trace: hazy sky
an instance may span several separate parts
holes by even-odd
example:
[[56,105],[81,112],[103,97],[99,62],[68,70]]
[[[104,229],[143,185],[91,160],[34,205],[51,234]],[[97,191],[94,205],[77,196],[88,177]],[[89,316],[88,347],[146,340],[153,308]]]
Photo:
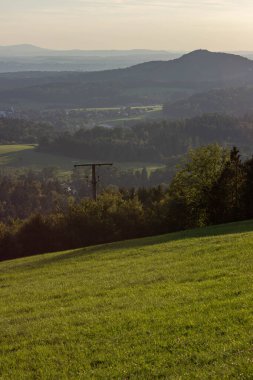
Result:
[[44,47],[64,49],[74,48],[91,49],[120,49],[145,48],[175,50],[192,50],[198,48],[207,48],[213,50],[253,50],[253,0],[0,0],[0,45],[24,43],[31,43]]

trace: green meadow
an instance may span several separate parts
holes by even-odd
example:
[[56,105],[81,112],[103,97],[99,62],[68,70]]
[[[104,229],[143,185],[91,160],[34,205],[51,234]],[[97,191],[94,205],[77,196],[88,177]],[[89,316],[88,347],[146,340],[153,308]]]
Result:
[[33,144],[19,145],[21,144],[16,144],[12,145],[0,145],[0,168],[8,167],[17,168],[41,169],[44,167],[56,167],[63,170],[70,170],[73,168],[73,164],[72,159],[67,157],[63,156],[54,155],[40,152],[36,150],[37,146]]
[[[73,172],[74,164],[82,162],[83,163],[91,162],[89,161],[60,155],[56,155],[42,152],[39,152],[34,144],[27,144],[23,145],[17,144],[12,145],[0,145],[0,170],[3,169],[13,168],[39,170],[46,167],[56,167],[59,171],[59,175],[69,176]],[[139,171],[146,167],[149,174],[150,172],[159,168],[163,168],[164,164],[154,163],[132,162],[125,162],[123,163],[113,163],[118,168],[124,170],[130,169],[139,170]]]
[[0,379],[16,379],[164,379],[253,379],[253,222],[249,221],[141,239],[36,256],[0,263]]

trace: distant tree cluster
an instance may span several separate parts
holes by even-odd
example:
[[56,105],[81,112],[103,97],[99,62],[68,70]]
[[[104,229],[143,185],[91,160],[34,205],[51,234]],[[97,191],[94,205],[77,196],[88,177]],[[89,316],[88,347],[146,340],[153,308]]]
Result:
[[253,86],[248,86],[246,87],[240,87],[212,90],[207,92],[195,94],[185,99],[179,100],[173,103],[168,103],[164,105],[164,115],[173,118],[192,118],[207,113],[215,113],[231,115],[241,117],[246,114],[253,113]]
[[46,168],[39,172],[29,171],[25,172],[3,173],[0,176],[0,220],[6,222],[18,219],[27,219],[31,214],[38,213],[44,214],[58,210],[63,210],[68,201],[68,197],[67,186],[62,183],[55,175],[54,169]]
[[229,222],[246,219],[253,217],[253,203],[252,199],[253,185],[253,158],[243,162],[238,149],[234,148],[230,151],[215,144],[190,151],[181,168],[175,175],[169,188],[158,187],[116,191],[115,189],[108,190],[100,195],[97,202],[89,199],[77,200],[70,200],[65,208],[56,210],[52,213],[43,215],[39,214],[33,215],[23,221],[14,221],[0,225],[0,245],[1,259],[11,258],[57,250],[67,249],[119,240],[152,235],[212,224]]
[[[29,170],[25,171],[8,171],[0,173],[0,220],[7,223],[13,220],[19,219],[23,220],[34,214],[39,213],[43,215],[58,211],[64,211],[72,200],[79,201],[84,198],[89,198],[91,194],[91,178],[89,170],[85,171],[74,171],[71,178],[60,178],[56,169],[48,167],[40,171],[33,171]],[[101,169],[98,171],[99,181],[97,186],[99,195],[109,189],[116,191],[120,189],[135,189],[145,187],[150,188],[158,184],[163,183],[164,188],[168,186],[176,170],[166,167],[155,170],[150,173],[144,168],[140,170],[124,170],[112,167],[108,170]]]
[[39,148],[41,151],[81,158],[82,159],[105,160],[110,160],[120,162],[134,161],[151,162],[165,162],[172,157],[184,154],[191,148],[212,143],[218,143],[224,145],[232,146],[236,144],[243,147],[249,147],[253,142],[253,120],[239,120],[232,117],[213,114],[207,114],[200,117],[185,120],[171,121],[144,122],[129,128],[118,128],[110,129],[99,127],[88,130],[81,129],[72,134],[67,132],[58,135],[52,139],[43,139],[40,143]]
[[18,119],[10,119],[0,118],[0,144],[24,143],[26,144],[33,143],[37,143],[46,136],[50,138],[54,133],[53,127],[48,124],[44,123],[38,123],[30,121]]

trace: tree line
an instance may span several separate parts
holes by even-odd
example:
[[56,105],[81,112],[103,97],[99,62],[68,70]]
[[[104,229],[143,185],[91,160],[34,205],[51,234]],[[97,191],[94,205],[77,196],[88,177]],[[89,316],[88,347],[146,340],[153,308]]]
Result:
[[215,113],[233,115],[240,117],[246,114],[252,114],[253,108],[252,109],[253,97],[253,86],[246,86],[244,87],[236,87],[212,90],[207,92],[197,93],[185,99],[179,100],[173,103],[166,103],[163,108],[165,116],[172,118],[190,118],[207,113]]
[[246,219],[253,217],[253,202],[252,198],[253,184],[253,158],[243,161],[238,149],[234,147],[231,151],[215,144],[191,150],[188,154],[168,188],[160,186],[153,188],[123,189],[119,191],[113,189],[109,189],[100,195],[97,202],[87,198],[78,200],[71,199],[64,209],[58,209],[53,212],[44,215],[37,213],[22,221],[18,220],[0,224],[0,245],[1,259],[5,259],[47,252],[74,248],[126,239],[165,233],[191,228]]
[[0,144],[10,144],[15,143],[24,144],[22,143],[29,144],[37,143],[46,136],[48,138],[52,137],[55,133],[53,126],[48,123],[40,122],[35,122],[22,119],[16,119],[0,118]]
[[165,163],[172,157],[184,154],[191,148],[214,143],[218,143],[224,146],[240,145],[244,150],[249,148],[253,142],[253,119],[238,119],[233,117],[215,114],[206,114],[202,116],[190,119],[171,121],[167,120],[161,121],[157,121],[143,122],[127,128],[110,128],[97,127],[90,129],[80,129],[74,133],[66,132],[61,133],[51,138],[42,138],[39,144],[39,150],[51,153],[65,155],[82,159],[97,160],[111,160],[117,162],[161,162]]
[[[83,170],[74,169],[71,177],[61,177],[57,169],[50,166],[39,171],[29,170],[15,170],[3,169],[0,173],[0,220],[6,223],[17,219],[24,220],[36,213],[47,214],[57,211],[65,211],[70,202],[79,201],[83,198],[91,197],[91,174],[89,169]],[[98,168],[97,172],[99,179],[97,186],[98,195],[109,189],[116,191],[123,188],[124,189],[150,188],[162,183],[163,187],[168,187],[171,180],[176,170],[174,162],[174,167],[166,167],[148,172],[147,168],[132,170],[134,169],[121,169],[116,167],[108,168]]]

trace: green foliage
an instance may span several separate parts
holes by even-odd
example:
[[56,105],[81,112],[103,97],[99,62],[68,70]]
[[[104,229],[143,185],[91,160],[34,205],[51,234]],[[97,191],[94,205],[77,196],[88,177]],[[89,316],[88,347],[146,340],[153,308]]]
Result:
[[1,280],[0,295],[2,301],[0,305],[1,320],[0,325],[0,378],[5,379],[36,379],[40,380],[63,379],[186,379],[251,379],[253,374],[252,357],[252,313],[253,223],[251,221],[149,238],[34,257],[0,263]]
[[210,146],[203,147],[190,151],[187,156],[181,169],[178,171],[173,180],[170,187],[170,193],[175,200],[184,204],[188,211],[187,219],[185,220],[186,226],[197,224],[198,225],[206,225],[208,222],[208,216],[206,212],[207,196],[211,191],[213,185],[224,169],[229,157],[229,152],[218,145],[208,145]]
[[235,146],[230,153],[230,158],[227,162],[221,174],[217,177],[209,194],[208,206],[209,210],[209,218],[210,222],[215,223],[218,221],[223,222],[234,220],[242,219],[246,217],[245,210],[247,207],[247,201],[244,192],[245,192],[244,188],[248,186],[248,182],[251,179],[247,176],[246,169],[248,163],[243,164],[240,157],[239,151]]
[[19,257],[36,253],[41,253],[50,251],[108,242],[147,235],[150,229],[145,219],[145,210],[139,200],[135,197],[124,200],[122,195],[118,193],[105,193],[99,197],[97,203],[89,199],[84,199],[79,203],[70,201],[68,206],[65,210],[46,215],[36,214],[27,219],[16,228],[10,225],[11,237],[8,230],[3,229],[0,237],[1,251],[0,259]]
[[[70,196],[69,187],[64,190],[60,184],[51,177],[51,172],[42,172],[38,178],[32,172],[26,176],[17,177],[14,181],[7,177],[0,183],[0,194],[3,200],[0,204],[0,215],[9,222],[8,229],[3,228],[0,236],[1,252],[1,259],[11,258],[63,249],[68,249],[132,238],[152,235],[212,224],[235,221],[253,217],[252,194],[252,165],[253,159],[242,163],[238,149],[234,147],[231,152],[215,144],[190,151],[183,165],[174,178],[169,188],[161,186],[154,188],[123,189],[119,191],[114,187],[110,187],[99,195],[97,202],[87,198]],[[20,217],[25,218],[33,212],[38,213],[26,219],[18,225],[12,225],[10,218]],[[145,170],[138,175],[145,186],[147,182],[147,173]]]
[[216,145],[198,148],[191,152],[182,169],[176,175],[172,182],[169,192],[172,199],[177,202],[175,211],[177,216],[181,206],[184,223],[180,227],[198,226],[240,220],[253,217],[252,196],[252,159],[243,162],[238,150],[235,146],[228,156],[228,151]]

